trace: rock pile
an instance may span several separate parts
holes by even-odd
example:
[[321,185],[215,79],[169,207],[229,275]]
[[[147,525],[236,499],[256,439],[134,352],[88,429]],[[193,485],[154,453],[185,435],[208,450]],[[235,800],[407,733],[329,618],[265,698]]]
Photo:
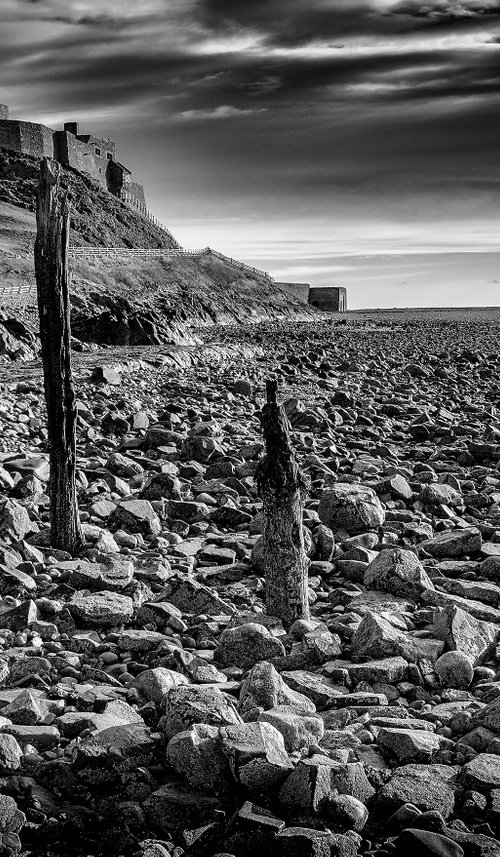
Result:
[[[79,558],[50,548],[47,493],[48,467],[42,390],[23,380],[2,387],[0,403],[0,854],[135,857],[288,855],[324,857],[399,857],[493,857],[500,854],[500,497],[500,366],[495,328],[423,321],[380,332],[358,326],[333,334],[333,325],[260,326],[251,333],[269,356],[245,367],[182,369],[166,378],[160,358],[122,377],[107,370],[78,377],[78,494],[87,547]],[[302,467],[312,481],[304,515],[312,618],[285,629],[277,618],[265,614],[261,548],[262,514],[253,476],[262,450],[258,416],[265,376],[274,369],[284,377],[283,395]],[[225,330],[218,333],[220,343],[250,334]]]

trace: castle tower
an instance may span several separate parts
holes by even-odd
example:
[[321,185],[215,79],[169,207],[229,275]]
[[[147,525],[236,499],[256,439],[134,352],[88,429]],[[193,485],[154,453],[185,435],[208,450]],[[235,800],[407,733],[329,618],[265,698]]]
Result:
[[9,108],[7,105],[1,104],[0,105],[0,120],[9,120]]
[[72,134],[77,137],[80,133],[79,128],[79,122],[75,122],[71,121],[73,122],[65,122],[64,125],[64,131],[66,131]]

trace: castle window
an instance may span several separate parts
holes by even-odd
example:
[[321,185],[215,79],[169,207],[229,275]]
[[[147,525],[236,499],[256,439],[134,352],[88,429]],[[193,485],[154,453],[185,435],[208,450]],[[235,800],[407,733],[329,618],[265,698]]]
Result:
[[109,160],[113,160],[113,154],[109,152],[107,154],[107,159]]
[[101,149],[97,147],[95,147],[95,154],[99,156],[101,156]]

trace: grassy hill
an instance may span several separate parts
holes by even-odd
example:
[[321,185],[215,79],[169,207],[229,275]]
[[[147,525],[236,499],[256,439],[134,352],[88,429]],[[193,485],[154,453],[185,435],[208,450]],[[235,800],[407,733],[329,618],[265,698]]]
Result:
[[[123,253],[116,256],[92,255],[76,257],[72,262],[72,324],[75,335],[85,341],[103,344],[137,345],[186,341],[192,328],[208,324],[241,323],[278,318],[309,318],[318,314],[282,284],[277,284],[256,273],[241,270],[211,255],[144,258]],[[0,304],[17,307],[15,312],[35,324],[35,284],[33,262],[33,245],[36,232],[35,214],[35,195],[38,182],[38,160],[17,153],[0,150]],[[176,240],[107,192],[91,179],[71,170],[63,170],[63,180],[71,195],[71,245],[76,247],[97,246],[123,248],[170,249],[177,247]]]

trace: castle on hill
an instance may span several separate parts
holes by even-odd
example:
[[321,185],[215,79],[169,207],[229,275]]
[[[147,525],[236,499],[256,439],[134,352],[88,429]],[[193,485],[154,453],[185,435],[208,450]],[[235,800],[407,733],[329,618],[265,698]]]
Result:
[[116,159],[116,145],[114,141],[97,137],[91,134],[81,134],[78,122],[65,122],[63,130],[54,130],[38,123],[9,119],[9,106],[0,104],[0,148],[8,149],[38,158],[48,157],[54,159],[63,165],[89,175],[115,196],[135,207],[142,213],[147,214],[145,195],[143,186],[132,180],[132,172]]

